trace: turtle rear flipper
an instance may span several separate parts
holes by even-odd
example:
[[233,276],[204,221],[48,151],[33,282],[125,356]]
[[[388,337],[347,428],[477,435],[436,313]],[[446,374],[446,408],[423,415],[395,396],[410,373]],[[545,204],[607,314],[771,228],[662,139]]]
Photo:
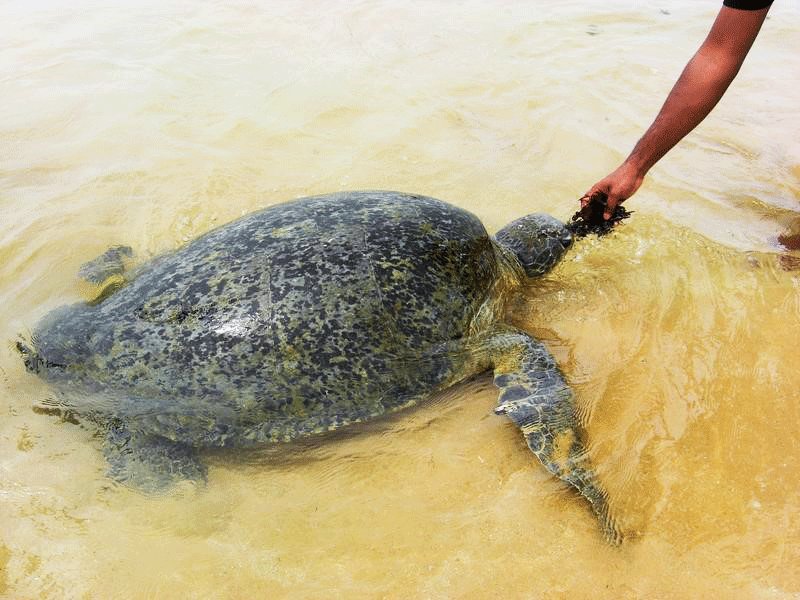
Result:
[[109,248],[102,254],[96,258],[81,265],[78,275],[89,284],[100,285],[110,278],[118,275],[121,276],[125,272],[127,265],[127,261],[132,258],[133,254],[131,247],[122,245],[117,245]]
[[103,448],[104,454],[109,464],[108,476],[121,483],[146,492],[164,492],[180,481],[187,480],[205,483],[208,469],[199,461],[195,450],[190,446],[169,440],[160,436],[132,432],[123,425],[116,423],[109,428]]
[[599,483],[579,434],[573,395],[555,361],[543,344],[521,332],[514,331],[501,334],[492,339],[493,352],[497,357],[495,362],[494,383],[501,391],[495,412],[509,417],[522,431],[529,447],[550,472],[575,488],[588,500],[599,519],[605,536],[611,543],[618,544],[623,539],[609,512],[606,493]]
[[126,283],[125,272],[134,252],[129,246],[116,245],[111,247],[98,257],[83,264],[80,268],[78,274],[81,279],[88,284],[91,289],[86,291],[89,304],[98,304],[112,294]]

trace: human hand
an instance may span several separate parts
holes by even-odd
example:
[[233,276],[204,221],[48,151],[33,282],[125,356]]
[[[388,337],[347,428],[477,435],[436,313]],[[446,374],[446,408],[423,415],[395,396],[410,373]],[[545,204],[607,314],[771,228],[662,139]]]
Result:
[[603,217],[606,221],[610,219],[617,205],[631,197],[640,187],[645,175],[627,163],[623,164],[610,174],[595,184],[580,198],[581,208],[585,208],[590,202],[593,196],[600,192],[604,193],[608,198]]

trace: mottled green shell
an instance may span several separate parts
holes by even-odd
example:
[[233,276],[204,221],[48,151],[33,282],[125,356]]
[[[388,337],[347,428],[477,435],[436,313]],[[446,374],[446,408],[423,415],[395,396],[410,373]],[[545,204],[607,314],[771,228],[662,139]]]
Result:
[[256,212],[216,229],[179,250],[143,265],[132,282],[96,305],[75,305],[53,313],[39,326],[33,341],[43,376],[73,391],[70,402],[79,410],[121,419],[130,427],[196,445],[229,445],[288,439],[375,416],[410,403],[468,374],[449,351],[459,350],[473,318],[489,296],[499,268],[494,245],[479,220],[470,213],[431,198],[390,192],[349,192],[297,200]]

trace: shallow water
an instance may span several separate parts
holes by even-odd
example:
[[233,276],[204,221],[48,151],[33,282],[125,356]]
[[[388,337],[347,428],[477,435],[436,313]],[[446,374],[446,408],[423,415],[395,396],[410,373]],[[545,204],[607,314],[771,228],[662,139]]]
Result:
[[778,243],[800,233],[799,55],[800,11],[796,3],[779,0],[737,81],[708,121],[658,165],[629,207],[637,213],[608,238],[582,240],[561,265],[514,306],[513,321],[546,341],[577,391],[593,456],[629,538],[619,549],[605,545],[587,505],[538,466],[513,425],[491,412],[498,394],[484,377],[379,424],[294,450],[287,456],[213,455],[206,489],[185,485],[165,497],[148,497],[108,481],[94,432],[30,410],[52,393],[26,372],[11,346],[49,309],[82,297],[77,268],[113,244],[130,244],[142,258],[168,250],[244,213],[295,197],[344,189],[395,188],[439,197],[477,213],[492,231],[526,212],[545,211],[567,219],[581,194],[625,156],[714,19],[718,3],[678,0],[662,6],[587,0],[578,2],[274,2],[270,4],[147,2],[112,8],[99,3],[6,3],[0,7],[0,208],[0,496],[0,597],[398,597],[791,598],[800,594],[800,375],[796,350],[800,309],[800,253]]

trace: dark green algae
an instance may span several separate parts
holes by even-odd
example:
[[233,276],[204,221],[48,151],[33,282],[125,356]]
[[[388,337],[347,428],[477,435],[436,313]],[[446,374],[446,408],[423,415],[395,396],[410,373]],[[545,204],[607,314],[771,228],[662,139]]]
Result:
[[623,220],[629,218],[632,213],[619,204],[611,212],[609,219],[603,218],[608,205],[608,196],[603,192],[596,192],[589,199],[586,205],[574,214],[566,226],[576,237],[584,237],[590,234],[601,236],[610,233],[617,224]]

